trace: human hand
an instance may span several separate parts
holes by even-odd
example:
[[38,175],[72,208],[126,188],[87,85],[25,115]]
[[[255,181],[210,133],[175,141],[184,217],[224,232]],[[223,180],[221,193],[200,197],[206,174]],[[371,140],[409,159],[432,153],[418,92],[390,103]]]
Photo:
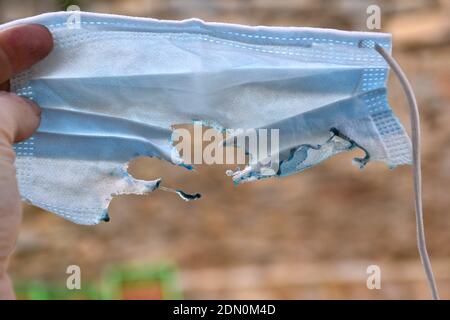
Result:
[[34,103],[9,92],[9,79],[15,74],[28,68],[35,63],[47,56],[53,46],[53,41],[50,33],[45,27],[38,25],[24,25],[0,31],[0,299],[14,299],[14,294],[11,283],[6,272],[9,257],[14,248],[21,220],[21,204],[16,177],[16,173],[14,164],[15,154],[12,148],[12,144],[29,138],[39,126],[41,109]]

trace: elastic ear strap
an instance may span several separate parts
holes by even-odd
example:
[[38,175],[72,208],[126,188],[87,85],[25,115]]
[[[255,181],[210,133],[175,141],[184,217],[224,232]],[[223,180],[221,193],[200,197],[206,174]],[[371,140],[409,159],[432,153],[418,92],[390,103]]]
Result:
[[420,130],[420,123],[418,107],[413,90],[406,76],[398,64],[392,56],[383,49],[380,45],[376,44],[375,47],[376,51],[384,58],[398,78],[402,86],[408,101],[410,116],[412,136],[413,170],[414,181],[415,199],[416,226],[417,238],[417,243],[420,256],[427,278],[428,284],[432,294],[433,299],[438,300],[439,296],[432,269],[426,246],[423,218],[422,197],[421,167],[420,148],[420,139],[421,135]]

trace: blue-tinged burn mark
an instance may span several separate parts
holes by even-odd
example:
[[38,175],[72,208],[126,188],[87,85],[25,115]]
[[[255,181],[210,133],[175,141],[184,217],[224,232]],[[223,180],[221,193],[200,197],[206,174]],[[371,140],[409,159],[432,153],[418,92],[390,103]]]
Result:
[[105,209],[100,219],[101,221],[108,222],[110,221],[110,217],[107,210]]

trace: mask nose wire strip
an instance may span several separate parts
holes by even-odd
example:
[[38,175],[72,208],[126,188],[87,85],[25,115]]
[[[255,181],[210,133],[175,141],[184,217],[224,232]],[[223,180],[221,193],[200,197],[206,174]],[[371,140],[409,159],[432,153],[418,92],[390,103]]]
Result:
[[423,217],[422,196],[421,166],[420,151],[420,123],[418,107],[413,90],[406,76],[398,64],[392,56],[383,49],[380,45],[376,44],[375,47],[376,51],[384,58],[398,78],[401,84],[407,98],[410,111],[410,116],[412,136],[413,168],[414,181],[415,199],[416,227],[417,237],[417,243],[420,256],[426,275],[433,299],[438,300],[439,296],[432,269],[426,246]]

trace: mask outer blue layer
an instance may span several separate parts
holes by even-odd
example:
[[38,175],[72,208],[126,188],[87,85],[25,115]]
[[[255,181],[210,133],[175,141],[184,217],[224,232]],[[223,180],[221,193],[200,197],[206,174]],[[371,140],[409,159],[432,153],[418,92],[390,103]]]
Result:
[[[402,126],[387,103],[386,91],[387,65],[374,48],[375,42],[391,52],[390,34],[354,32],[309,28],[253,27],[205,22],[195,19],[176,22],[79,12],[79,26],[69,28],[67,22],[73,11],[40,15],[2,25],[0,29],[26,23],[38,23],[47,26],[54,36],[55,48],[46,59],[12,79],[12,91],[34,100],[43,108],[41,127],[31,139],[15,145],[17,173],[21,195],[25,200],[79,224],[94,224],[107,219],[107,210],[112,197],[121,194],[145,194],[158,188],[160,180],[148,181],[134,179],[127,172],[127,164],[133,158],[140,156],[156,157],[181,166],[182,160],[172,158],[171,129],[172,125],[191,123],[195,120],[216,124],[222,128],[279,128],[280,142],[280,167],[274,176],[283,176],[306,169],[337,153],[351,149],[355,145],[339,136],[330,137],[330,128],[334,128],[366,150],[372,160],[385,162],[390,167],[411,163],[411,144]],[[234,182],[252,181],[261,178],[261,165],[251,165],[233,174]]]

